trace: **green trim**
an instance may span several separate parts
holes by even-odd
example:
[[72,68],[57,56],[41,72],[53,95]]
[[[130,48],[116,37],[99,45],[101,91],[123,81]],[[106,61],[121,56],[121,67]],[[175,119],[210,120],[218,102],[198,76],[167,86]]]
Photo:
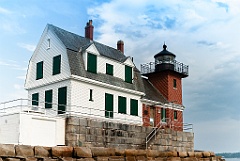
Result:
[[43,77],[43,61],[39,62],[36,64],[36,80],[42,79]]
[[39,105],[39,93],[36,93],[32,94],[32,105],[37,106]]
[[60,74],[61,72],[61,55],[60,55],[53,57],[53,75]]
[[118,96],[118,113],[126,114],[126,97]]
[[93,91],[94,90],[90,89],[89,98],[90,96],[89,101],[93,101]]
[[87,59],[88,57],[87,62],[87,70],[88,72],[97,73],[97,56],[93,54],[89,53],[88,52],[88,56]]
[[52,108],[52,95],[53,91],[51,90],[47,90],[49,91],[45,91],[45,108]]
[[130,83],[132,83],[132,67],[125,65],[125,82]]
[[130,115],[138,116],[138,100],[132,99],[130,99]]
[[161,118],[162,122],[166,122],[166,109],[165,108],[161,108]]
[[111,75],[113,75],[113,65],[106,63],[106,74]]
[[111,94],[105,93],[105,117],[108,118],[113,118],[113,95]]
[[59,88],[58,91],[58,114],[62,114],[65,113],[66,109],[67,101],[67,87],[61,87],[63,88]]

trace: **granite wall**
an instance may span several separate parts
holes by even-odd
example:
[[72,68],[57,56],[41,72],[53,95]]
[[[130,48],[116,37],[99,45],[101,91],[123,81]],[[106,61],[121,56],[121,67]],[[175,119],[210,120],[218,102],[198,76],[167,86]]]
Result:
[[[66,133],[65,142],[67,146],[73,146],[96,147],[116,148],[121,149],[146,149],[145,139],[148,134],[153,130],[153,128],[127,124],[109,122],[105,121],[93,120],[84,118],[72,117],[68,117],[66,120]],[[194,134],[190,132],[175,131],[171,129],[161,129],[152,139],[148,144],[148,149],[163,151],[171,150],[180,151],[188,151],[186,152],[194,151]]]

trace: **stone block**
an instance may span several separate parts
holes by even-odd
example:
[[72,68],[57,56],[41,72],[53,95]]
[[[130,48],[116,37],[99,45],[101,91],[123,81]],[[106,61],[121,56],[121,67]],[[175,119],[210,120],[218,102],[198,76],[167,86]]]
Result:
[[182,161],[198,161],[198,159],[194,157],[190,157],[186,158],[182,158]]
[[73,149],[74,153],[74,157],[81,158],[91,158],[92,156],[92,152],[90,148],[86,147],[74,147],[74,151]]
[[109,161],[125,161],[125,160],[124,156],[110,156],[109,159]]
[[178,152],[179,157],[184,158],[188,156],[188,153],[186,152]]
[[109,157],[95,157],[95,160],[98,161],[108,161],[109,159]]
[[3,161],[22,161],[18,158],[4,158]]
[[145,150],[137,150],[137,156],[145,156],[146,158],[147,154],[147,151]]
[[71,125],[80,125],[80,123],[79,118],[75,117],[68,117],[67,119],[66,117],[67,126],[68,124]]
[[14,157],[15,155],[15,148],[13,144],[0,144],[0,156],[7,157]]
[[96,161],[92,158],[79,158],[81,159],[76,159],[76,161]]
[[91,125],[92,127],[103,128],[103,122],[94,120],[92,120]]
[[67,146],[54,146],[56,147],[52,147],[52,156],[55,157],[61,158],[66,157],[72,157],[73,155],[73,147]]
[[115,151],[115,155],[118,156],[125,156],[125,150],[123,149],[127,149],[123,147],[122,149],[118,149],[118,147]]
[[195,157],[195,153],[193,152],[188,152],[188,156],[191,157]]
[[15,146],[16,156],[21,158],[30,157],[34,157],[34,151],[32,146],[24,145],[17,145]]
[[79,118],[79,123],[80,127],[86,127],[87,125],[87,119],[85,118]]
[[179,157],[168,157],[166,161],[181,161],[181,158]]
[[136,156],[136,161],[147,161],[147,158],[144,156]]
[[65,157],[61,158],[61,161],[76,161],[76,158],[68,157]]
[[203,152],[202,155],[203,153],[203,157],[210,157],[211,156],[210,152]]
[[40,160],[42,161],[59,161],[59,159],[56,159],[47,157],[42,159]]
[[77,134],[73,133],[66,133],[65,137],[66,135],[66,140],[71,141],[77,141]]
[[23,160],[25,161],[38,161],[38,158],[34,157],[28,157]]
[[168,157],[178,157],[178,153],[175,151],[167,151],[169,152],[165,152],[165,156]]
[[115,154],[115,149],[111,148],[96,147],[92,147],[91,149],[93,157],[108,156],[114,156]]
[[79,125],[74,125],[70,124],[66,126],[66,132],[69,133],[75,133],[79,134]]
[[137,150],[133,149],[125,149],[125,155],[128,156],[137,156]]
[[159,157],[155,158],[155,161],[166,161],[167,158],[163,157]]
[[151,157],[155,158],[159,156],[159,151],[155,150],[147,150],[146,153],[147,153],[147,157]]
[[126,156],[125,159],[127,161],[136,161],[136,160],[135,156]]
[[35,145],[34,150],[35,157],[42,158],[46,157],[50,157],[50,155],[49,151],[45,148],[41,146],[36,146]]
[[215,157],[216,156],[214,152],[210,152],[211,157]]
[[84,126],[79,126],[79,133],[82,134],[86,134],[86,127]]
[[195,157],[198,158],[202,158],[203,156],[202,152],[195,152]]

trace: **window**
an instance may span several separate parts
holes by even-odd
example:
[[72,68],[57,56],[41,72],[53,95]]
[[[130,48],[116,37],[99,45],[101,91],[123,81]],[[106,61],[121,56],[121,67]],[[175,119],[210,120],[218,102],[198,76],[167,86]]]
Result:
[[126,65],[125,68],[125,82],[130,83],[132,83],[132,67],[130,67]]
[[43,61],[39,62],[36,64],[36,80],[44,78],[43,77]]
[[61,55],[57,55],[59,56],[55,56],[53,59],[53,75],[59,74],[61,71]]
[[38,106],[39,104],[39,93],[36,93],[32,94],[32,105]]
[[105,117],[108,118],[113,118],[113,95],[111,94],[105,93]]
[[50,47],[50,38],[47,39],[48,43],[48,50]]
[[126,114],[126,97],[118,96],[118,113]]
[[107,63],[106,66],[106,74],[111,75],[113,75],[113,65]]
[[177,83],[176,79],[173,79],[173,87],[176,88],[177,88]]
[[90,89],[90,91],[89,95],[90,93],[89,97],[89,101],[93,101],[93,91],[94,90]]
[[174,111],[174,120],[177,120],[177,111]]
[[47,90],[49,91],[45,91],[45,108],[52,108],[52,90]]
[[166,110],[167,109],[163,108],[161,110],[161,118],[162,122],[166,122]]
[[63,88],[59,88],[58,91],[58,114],[62,114],[65,113],[66,109],[67,101],[67,87],[61,87]]
[[92,54],[88,53],[87,64],[87,70],[88,72],[97,73],[97,56]]
[[138,116],[138,100],[132,99],[130,101],[130,115]]

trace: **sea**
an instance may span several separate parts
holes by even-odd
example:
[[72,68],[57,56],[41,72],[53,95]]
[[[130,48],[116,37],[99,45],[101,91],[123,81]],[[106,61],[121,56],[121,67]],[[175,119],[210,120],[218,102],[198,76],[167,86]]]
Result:
[[225,158],[226,161],[240,161],[240,158]]

